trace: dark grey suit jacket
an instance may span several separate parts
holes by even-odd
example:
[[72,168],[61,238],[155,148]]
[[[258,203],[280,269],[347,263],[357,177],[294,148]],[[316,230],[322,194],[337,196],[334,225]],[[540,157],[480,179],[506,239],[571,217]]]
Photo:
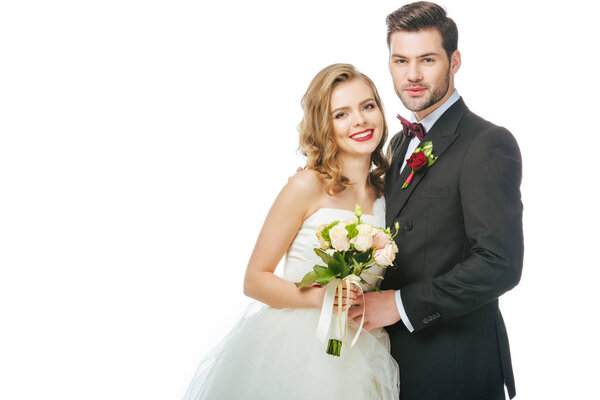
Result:
[[439,157],[433,166],[419,170],[407,188],[400,189],[411,169],[407,166],[401,174],[399,169],[407,154],[408,141],[399,133],[389,143],[394,155],[386,181],[386,225],[391,226],[398,221],[401,229],[395,239],[399,249],[394,265],[387,270],[381,289],[401,289],[402,302],[415,331],[410,334],[402,321],[387,328],[392,344],[392,353],[400,365],[401,399],[420,400],[477,400],[504,399],[504,384],[511,398],[516,395],[507,334],[498,305],[498,297],[516,285],[520,280],[523,258],[522,208],[520,189],[522,165],[519,148],[511,133],[471,113],[460,98],[438,119],[423,141],[433,141],[433,154]]

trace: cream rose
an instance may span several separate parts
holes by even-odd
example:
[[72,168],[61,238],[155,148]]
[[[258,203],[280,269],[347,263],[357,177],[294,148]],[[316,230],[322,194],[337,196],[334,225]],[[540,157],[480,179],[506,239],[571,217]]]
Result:
[[317,228],[316,237],[317,237],[319,241],[319,245],[321,249],[325,249],[329,248],[330,244],[330,242],[323,237],[322,233],[323,229],[327,227],[329,225],[327,224],[323,224]]
[[345,228],[345,224],[340,223],[335,226],[329,230],[329,234],[333,248],[339,251],[345,251],[349,250],[350,246],[350,242],[347,235],[348,235],[347,231]]
[[361,251],[365,251],[369,249],[373,244],[373,230],[371,226],[365,224],[361,224],[356,227],[359,234],[350,241],[354,246],[356,250]]

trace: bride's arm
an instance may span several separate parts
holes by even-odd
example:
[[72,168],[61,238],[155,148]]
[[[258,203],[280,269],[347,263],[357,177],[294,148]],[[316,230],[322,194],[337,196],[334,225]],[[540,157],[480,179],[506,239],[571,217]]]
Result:
[[259,235],[247,267],[244,282],[244,293],[248,296],[276,308],[302,308],[321,307],[324,293],[322,288],[308,288],[298,289],[295,284],[274,275],[275,268],[291,244],[306,217],[316,209],[315,205],[322,193],[322,186],[320,180],[313,171],[308,170],[295,175],[282,190],[276,199],[269,212]]

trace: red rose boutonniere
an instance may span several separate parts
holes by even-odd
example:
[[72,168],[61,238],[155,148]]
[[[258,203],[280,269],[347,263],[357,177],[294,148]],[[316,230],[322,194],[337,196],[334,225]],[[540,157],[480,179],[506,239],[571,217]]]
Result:
[[401,188],[404,189],[409,186],[413,178],[415,173],[425,167],[429,167],[434,164],[437,159],[437,157],[432,154],[433,146],[432,141],[424,142],[423,146],[416,149],[415,150],[407,161],[407,164],[412,170],[410,174],[404,183]]

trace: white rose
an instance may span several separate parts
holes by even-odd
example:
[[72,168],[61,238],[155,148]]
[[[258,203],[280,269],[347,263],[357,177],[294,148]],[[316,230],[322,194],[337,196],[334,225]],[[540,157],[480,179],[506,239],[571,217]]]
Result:
[[324,238],[322,234],[322,230],[328,225],[326,224],[322,224],[318,229],[316,233],[316,235],[319,241],[319,245],[321,249],[325,249],[329,248],[330,244],[330,242]]
[[354,217],[352,219],[344,221],[345,222],[341,222],[345,225],[349,225],[353,224],[358,223],[358,218]]
[[329,230],[329,235],[331,240],[331,244],[336,250],[341,251],[345,251],[349,250],[350,246],[349,240],[347,236],[347,231],[345,228],[345,224],[341,223],[335,226]]
[[340,240],[346,237],[347,237],[347,231],[345,228],[345,224],[341,223],[339,223],[329,230],[329,234],[330,238],[332,241],[336,240]]
[[334,249],[338,251],[345,251],[349,250],[350,246],[350,242],[347,237],[339,240],[333,240],[332,238],[331,244]]
[[375,231],[370,225],[366,224],[359,224],[356,228],[359,234],[350,241],[358,251],[366,251],[373,246],[373,236]]
[[359,234],[351,240],[351,242],[358,251],[366,251],[373,246],[373,238],[371,235],[367,235]]
[[328,249],[330,246],[330,242],[325,239],[320,235],[318,235],[319,243],[320,250],[321,249]]
[[355,228],[357,228],[359,235],[372,235],[375,233],[373,227],[367,224],[360,224]]

